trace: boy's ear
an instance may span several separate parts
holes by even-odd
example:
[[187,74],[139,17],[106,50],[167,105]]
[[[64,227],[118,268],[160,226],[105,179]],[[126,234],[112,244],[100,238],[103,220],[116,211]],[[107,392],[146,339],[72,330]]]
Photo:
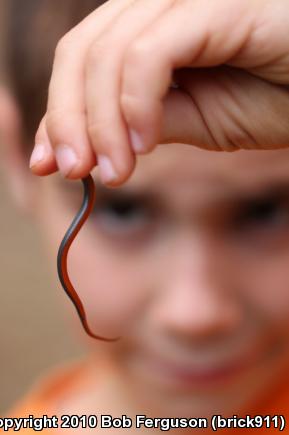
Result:
[[1,156],[0,161],[2,173],[7,186],[16,204],[22,211],[29,212],[33,204],[34,192],[32,178],[33,177],[29,170],[28,161],[28,157],[25,153],[24,145],[22,138],[21,116],[15,100],[6,87],[0,84],[0,152]]

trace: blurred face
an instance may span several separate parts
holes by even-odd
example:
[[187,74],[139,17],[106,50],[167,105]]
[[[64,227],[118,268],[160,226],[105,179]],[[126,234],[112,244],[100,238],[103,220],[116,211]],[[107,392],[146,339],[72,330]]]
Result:
[[[107,337],[123,337],[116,343],[94,343],[96,360],[102,355],[112,364],[119,381],[117,393],[126,397],[131,406],[157,416],[208,416],[213,413],[230,414],[248,409],[268,391],[288,366],[289,302],[289,151],[218,153],[201,151],[192,147],[175,144],[160,147],[150,155],[140,158],[133,178],[121,188],[112,190],[98,186],[95,210],[72,247],[69,259],[70,278],[84,305],[90,327],[94,333]],[[58,175],[43,180],[39,200],[39,212],[54,261],[59,242],[81,202],[82,186],[80,182],[63,181]]]

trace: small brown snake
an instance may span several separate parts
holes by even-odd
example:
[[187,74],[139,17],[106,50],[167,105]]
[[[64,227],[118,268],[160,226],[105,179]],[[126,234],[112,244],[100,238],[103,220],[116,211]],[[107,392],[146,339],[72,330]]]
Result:
[[89,327],[83,305],[69,278],[67,266],[67,258],[70,247],[80,230],[88,218],[93,209],[95,200],[95,189],[94,180],[90,174],[81,180],[84,187],[84,195],[82,204],[78,212],[74,218],[63,239],[58,250],[57,261],[57,268],[60,281],[64,290],[73,303],[76,309],[82,324],[87,334],[91,337],[100,340],[110,342],[118,340],[120,338],[105,338],[94,334]]

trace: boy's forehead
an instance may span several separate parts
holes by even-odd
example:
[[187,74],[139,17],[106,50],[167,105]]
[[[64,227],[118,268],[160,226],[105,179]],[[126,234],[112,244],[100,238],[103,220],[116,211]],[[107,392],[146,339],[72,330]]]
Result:
[[[98,193],[111,196],[123,193],[137,195],[143,194],[166,199],[170,202],[182,204],[189,202],[193,204],[205,204],[209,202],[216,202],[225,200],[234,201],[257,195],[263,195],[273,190],[289,190],[289,150],[259,151],[238,151],[233,153],[205,151],[192,146],[180,144],[159,145],[156,150],[147,155],[138,157],[136,168],[131,178],[122,187],[115,189],[107,189],[99,184],[98,169],[93,170]],[[70,182],[57,177],[58,181],[65,190],[81,191],[81,184]]]
[[269,151],[261,151],[243,150],[230,153],[226,152],[220,152],[204,151],[192,146],[180,144],[159,145],[156,150],[149,154],[138,159],[137,168],[132,178],[128,181],[127,185],[132,187],[143,186],[160,186],[165,185],[169,188],[176,186],[199,186],[224,189],[256,189],[280,183],[289,185],[289,149]]

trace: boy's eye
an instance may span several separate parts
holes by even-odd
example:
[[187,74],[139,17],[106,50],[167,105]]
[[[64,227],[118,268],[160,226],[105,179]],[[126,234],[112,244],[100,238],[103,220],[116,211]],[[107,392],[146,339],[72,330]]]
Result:
[[234,229],[240,231],[259,231],[261,230],[269,232],[276,231],[289,227],[289,202],[280,197],[272,197],[263,200],[248,202],[248,204],[242,206],[237,212],[234,219]]
[[100,230],[115,236],[124,236],[137,235],[144,232],[148,227],[152,220],[152,213],[148,205],[137,200],[124,198],[122,199],[115,199],[105,200],[96,205],[93,215]]

